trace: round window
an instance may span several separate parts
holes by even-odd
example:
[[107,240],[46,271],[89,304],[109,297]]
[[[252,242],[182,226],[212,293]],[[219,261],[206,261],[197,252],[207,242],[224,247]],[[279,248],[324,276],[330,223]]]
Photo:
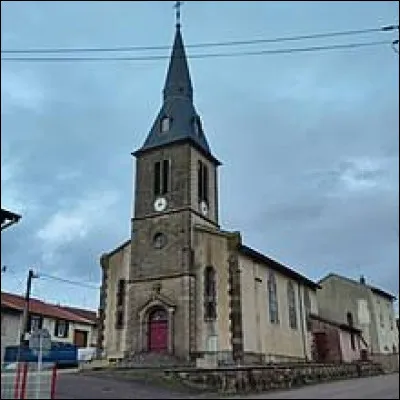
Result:
[[159,249],[163,248],[166,244],[167,243],[167,239],[165,234],[158,232],[160,233],[156,233],[153,238],[153,246],[158,249]]

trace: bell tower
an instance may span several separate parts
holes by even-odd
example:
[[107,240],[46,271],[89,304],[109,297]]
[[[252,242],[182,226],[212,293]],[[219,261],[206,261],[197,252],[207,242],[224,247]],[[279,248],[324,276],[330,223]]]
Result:
[[205,135],[200,117],[195,108],[193,101],[193,90],[181,32],[180,24],[177,24],[174,42],[169,66],[163,91],[163,103],[159,112],[142,147],[133,153],[136,157],[136,176],[134,218],[151,218],[185,210],[190,210],[198,215],[208,223],[218,224],[218,204],[217,167],[221,164],[212,154]]
[[131,243],[131,261],[129,275],[129,292],[127,344],[128,353],[132,354],[153,351],[147,340],[154,326],[149,323],[151,315],[163,315],[167,327],[163,345],[168,353],[187,360],[195,349],[195,310],[196,282],[193,259],[194,249],[194,224],[202,224],[218,228],[218,193],[217,170],[220,163],[212,154],[203,129],[201,119],[195,108],[193,100],[193,89],[179,21],[177,17],[176,30],[162,97],[162,105],[142,146],[132,154],[136,157],[135,198]]

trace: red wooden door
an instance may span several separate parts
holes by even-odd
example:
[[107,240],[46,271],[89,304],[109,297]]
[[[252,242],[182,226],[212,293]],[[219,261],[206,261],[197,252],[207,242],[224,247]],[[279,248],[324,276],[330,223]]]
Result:
[[162,352],[167,351],[168,347],[168,323],[167,316],[165,310],[158,309],[149,315],[149,351],[154,352]]

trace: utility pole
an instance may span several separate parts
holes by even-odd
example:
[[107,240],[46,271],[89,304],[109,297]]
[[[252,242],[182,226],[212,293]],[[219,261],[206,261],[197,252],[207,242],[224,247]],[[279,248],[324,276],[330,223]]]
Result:
[[34,273],[32,269],[29,269],[28,273],[26,289],[25,298],[24,308],[23,312],[21,328],[17,358],[16,362],[19,362],[20,356],[21,348],[23,345],[25,337],[25,334],[27,330],[27,325],[29,313],[29,305],[30,295],[31,291],[32,279],[38,277]]

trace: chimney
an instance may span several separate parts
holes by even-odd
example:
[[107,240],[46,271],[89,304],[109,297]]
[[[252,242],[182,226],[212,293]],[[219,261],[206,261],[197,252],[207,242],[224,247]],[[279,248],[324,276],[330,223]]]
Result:
[[360,277],[360,284],[365,285],[366,281],[365,283],[365,278],[362,274]]

